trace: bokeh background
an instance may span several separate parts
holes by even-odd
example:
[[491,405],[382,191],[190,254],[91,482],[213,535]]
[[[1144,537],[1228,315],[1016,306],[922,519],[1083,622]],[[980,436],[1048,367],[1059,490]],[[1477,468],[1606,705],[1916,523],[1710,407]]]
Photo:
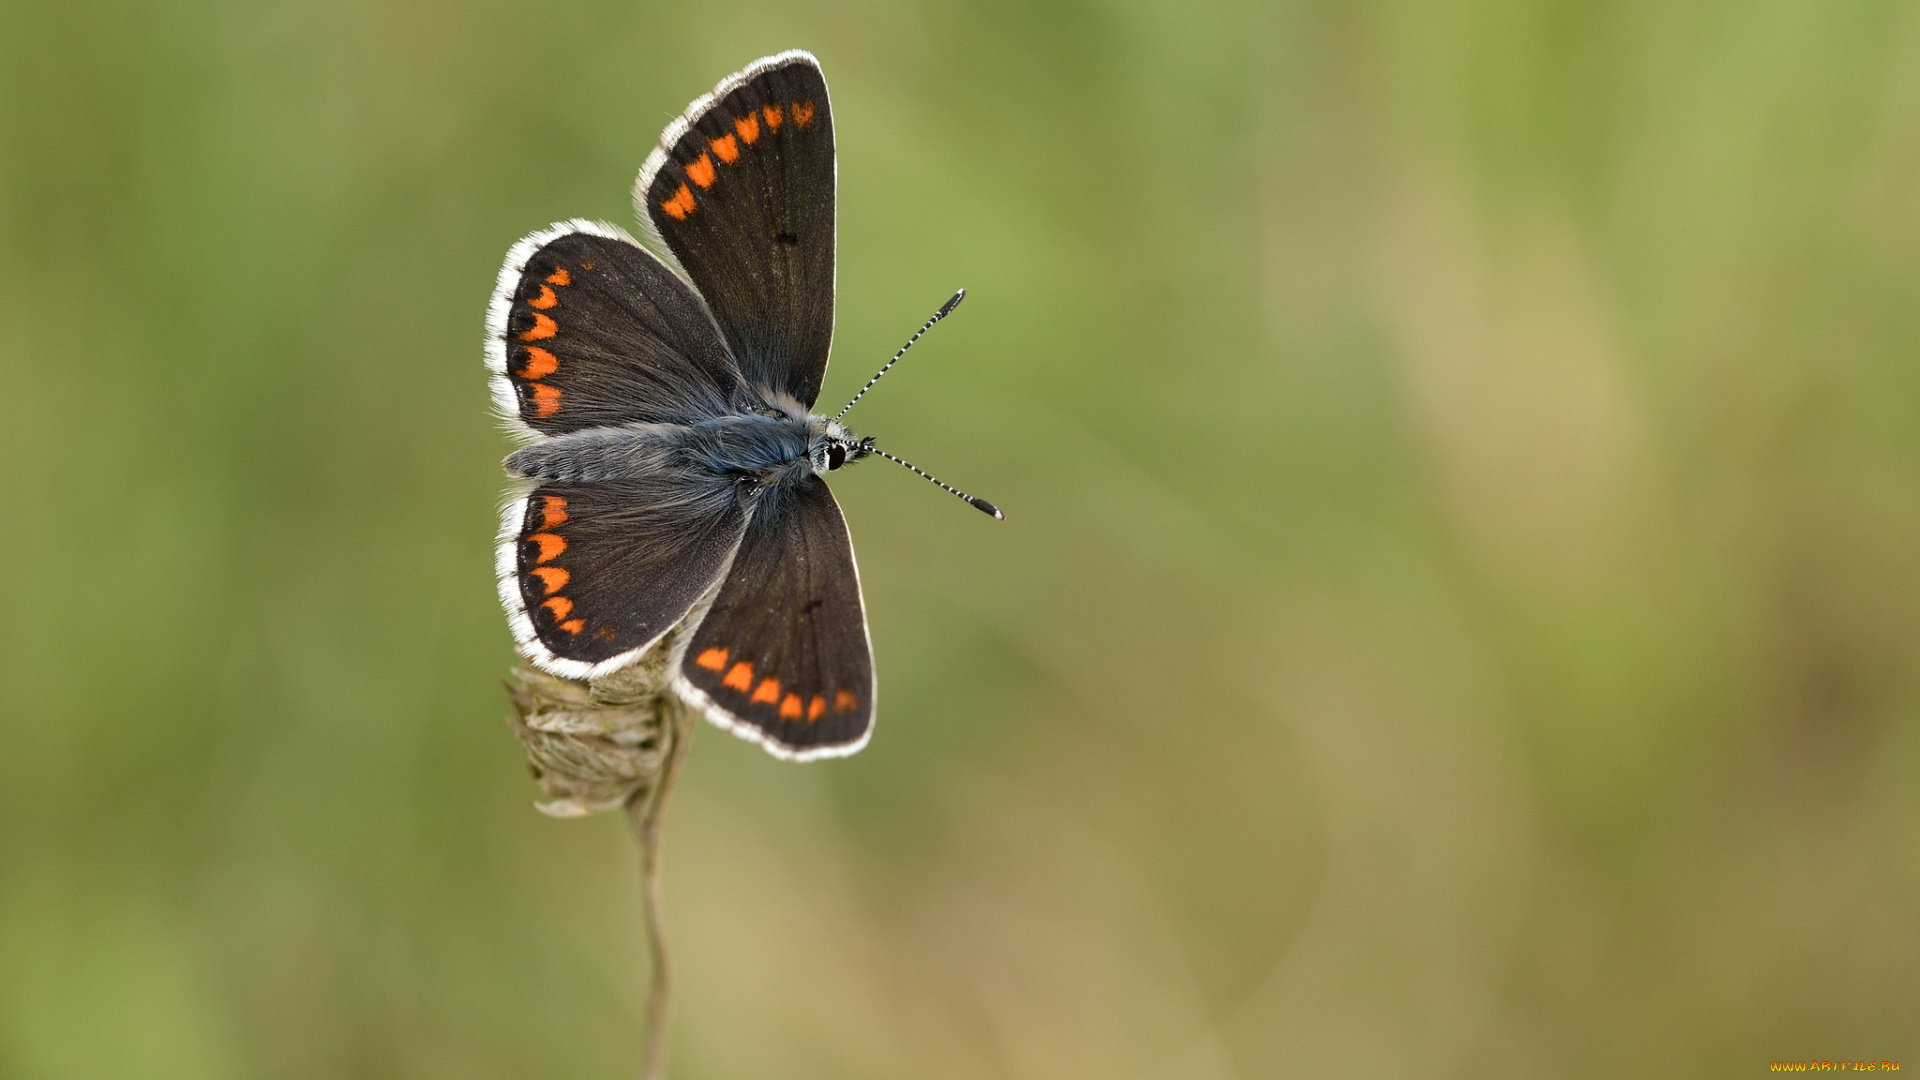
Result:
[[831,79],[841,152],[840,325],[825,400],[845,398],[955,286],[971,299],[849,418],[931,471],[1008,508],[1000,526],[881,461],[835,477],[861,557],[883,690],[876,739],[855,759],[796,767],[703,725],[667,823],[667,900],[680,976],[673,1065],[681,1078],[1129,1078],[1751,1076],[1776,1059],[1920,1059],[1920,6],[1891,0],[1391,0],[861,4],[4,0],[0,18],[0,492],[11,542],[0,592],[0,1071],[9,1078],[620,1077],[633,1071],[645,974],[632,843],[620,820],[540,818],[498,683],[513,658],[489,569],[505,441],[490,418],[480,351],[483,306],[510,243],[571,215],[629,223],[628,184],[665,123],[727,72],[787,46],[814,49]]

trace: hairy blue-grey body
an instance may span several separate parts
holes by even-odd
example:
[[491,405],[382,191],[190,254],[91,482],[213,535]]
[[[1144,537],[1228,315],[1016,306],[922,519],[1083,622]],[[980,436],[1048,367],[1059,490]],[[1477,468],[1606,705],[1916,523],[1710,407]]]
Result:
[[837,423],[793,409],[772,408],[765,411],[732,413],[688,423],[642,423],[592,428],[555,435],[518,450],[505,460],[507,471],[522,478],[563,483],[593,484],[640,480],[664,481],[687,502],[714,503],[732,499],[749,512],[769,498],[777,502],[798,483],[867,454],[867,448]]

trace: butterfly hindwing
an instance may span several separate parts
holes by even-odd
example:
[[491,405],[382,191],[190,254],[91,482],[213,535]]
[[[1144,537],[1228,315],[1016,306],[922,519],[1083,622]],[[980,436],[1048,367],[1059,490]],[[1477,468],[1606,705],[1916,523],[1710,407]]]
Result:
[[506,507],[497,552],[501,596],[521,650],[541,667],[569,678],[587,678],[615,670],[637,658],[713,589],[743,535],[747,515],[728,479],[689,469],[663,469],[641,477],[588,484],[543,483]]
[[532,432],[547,435],[628,422],[682,422],[720,414],[733,405],[744,387],[704,301],[650,252],[613,227],[574,220],[537,233],[514,245],[503,268],[489,312],[488,360],[496,404],[503,415]]
[[708,302],[745,379],[757,387],[787,394],[809,409],[819,394],[831,340],[835,291],[835,150],[826,83],[815,58],[794,50],[761,60],[724,81],[671,125],[642,170],[634,193],[640,216],[657,233]]
[[678,688],[720,725],[760,743],[779,756],[802,759],[850,754],[865,744],[872,726],[875,689],[872,658],[857,570],[845,522],[824,481],[812,476],[790,488],[772,493],[758,506],[722,586],[692,635],[678,669]]

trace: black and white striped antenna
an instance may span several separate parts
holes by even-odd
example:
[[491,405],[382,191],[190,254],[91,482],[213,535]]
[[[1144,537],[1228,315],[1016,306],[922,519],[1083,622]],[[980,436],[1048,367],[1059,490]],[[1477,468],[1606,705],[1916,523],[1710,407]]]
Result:
[[833,418],[836,422],[848,411],[888,372],[925,333],[954,310],[964,298],[966,290],[962,289],[938,309],[933,315]]
[[904,467],[953,495],[962,499],[976,508],[998,520],[1004,520],[1005,514],[988,501],[964,492],[944,482],[904,460],[872,445],[872,439],[865,439],[862,445],[864,450],[883,457]]
[[[964,299],[966,290],[960,289],[932,315],[892,357],[832,419],[836,422],[850,410],[906,353],[926,332],[952,312]],[[862,439],[859,448],[864,452],[876,454],[900,465],[998,520],[1004,520],[1004,514],[990,502],[964,492],[944,482],[904,460],[873,445],[873,438]]]

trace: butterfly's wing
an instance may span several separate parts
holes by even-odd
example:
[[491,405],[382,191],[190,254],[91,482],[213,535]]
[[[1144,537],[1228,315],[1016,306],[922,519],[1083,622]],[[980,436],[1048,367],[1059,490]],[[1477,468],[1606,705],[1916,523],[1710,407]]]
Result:
[[666,129],[659,147],[648,157],[635,186],[636,209],[707,301],[746,380],[760,389],[784,393],[810,409],[819,392],[831,342],[835,283],[835,150],[826,83],[816,60],[804,51],[792,51],[762,59],[723,81]]
[[811,477],[791,488],[769,491],[755,511],[725,580],[691,637],[676,672],[676,687],[718,724],[759,743],[778,756],[805,759],[851,754],[864,745],[871,730],[875,692],[872,658],[857,570],[846,524],[824,481]]
[[715,586],[744,533],[747,514],[729,479],[697,468],[666,466],[638,478],[589,484],[543,483],[505,508],[496,554],[500,594],[521,652],[543,669],[571,678],[586,679],[625,667],[652,646]]
[[553,435],[592,427],[633,422],[683,422],[721,414],[739,401],[746,390],[704,301],[650,252],[613,226],[572,220],[531,235],[513,246],[500,274],[488,315],[487,359],[496,408],[521,435]]

